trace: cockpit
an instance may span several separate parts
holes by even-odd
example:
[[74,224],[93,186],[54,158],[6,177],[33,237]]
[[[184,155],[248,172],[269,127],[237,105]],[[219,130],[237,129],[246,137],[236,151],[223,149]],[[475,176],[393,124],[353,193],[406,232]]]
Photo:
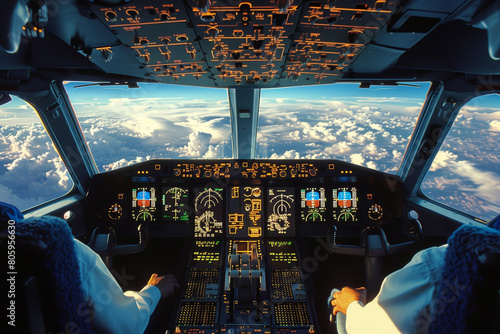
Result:
[[[377,295],[385,276],[403,267],[420,250],[444,244],[460,226],[483,227],[500,212],[500,172],[497,153],[500,146],[500,84],[499,1],[453,1],[327,0],[323,1],[273,0],[228,1],[210,0],[4,0],[0,8],[0,199],[21,209],[25,217],[56,216],[67,224],[73,236],[98,254],[123,290],[141,290],[151,273],[174,274],[181,288],[160,306],[145,332],[183,334],[335,334],[326,301],[333,287],[365,286],[370,301]],[[41,310],[31,309],[39,325]]]

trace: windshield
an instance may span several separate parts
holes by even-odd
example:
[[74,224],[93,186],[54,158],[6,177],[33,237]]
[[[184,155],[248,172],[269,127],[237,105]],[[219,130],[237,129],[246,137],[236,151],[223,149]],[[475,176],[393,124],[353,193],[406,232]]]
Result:
[[453,125],[422,184],[422,192],[430,198],[464,212],[487,221],[497,216],[500,210],[500,198],[498,194],[500,190],[500,161],[498,153],[500,148],[500,96],[495,94],[479,97],[472,100],[461,109]]
[[258,157],[267,158],[278,158],[337,159],[379,170],[393,173],[397,171],[426,97],[430,83],[421,83],[419,87],[397,86],[374,86],[368,89],[360,89],[358,84],[339,84],[263,90],[261,94],[261,111],[259,117]]
[[24,210],[58,197],[67,193],[73,188],[73,182],[68,173],[64,164],[55,150],[51,140],[34,109],[21,99],[14,97],[12,101],[0,107],[0,200],[17,206],[20,210]]
[[99,170],[105,171],[156,158],[231,158],[230,122],[227,89],[189,87],[155,84],[141,84],[140,88],[131,89],[124,86],[99,86],[75,87],[87,83],[66,83],[65,86]]
[[[261,96],[257,144],[257,158],[339,159],[359,165],[388,172],[396,173],[428,91],[430,84],[424,82],[417,87],[399,86],[374,86],[369,89],[360,89],[358,84],[347,83],[276,89],[262,89]],[[232,158],[230,116],[227,89],[220,89],[166,85],[162,84],[141,84],[140,88],[131,89],[124,86],[94,86],[78,87],[84,83],[66,83],[66,89],[99,169],[105,171],[154,158]]]

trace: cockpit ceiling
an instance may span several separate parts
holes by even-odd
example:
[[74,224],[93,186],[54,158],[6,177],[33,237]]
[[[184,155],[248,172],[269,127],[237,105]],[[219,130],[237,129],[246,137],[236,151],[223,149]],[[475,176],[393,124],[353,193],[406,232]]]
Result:
[[[336,82],[348,70],[349,66],[382,26],[386,24],[396,8],[395,1],[311,1],[307,2],[287,1],[254,0],[250,2],[228,1],[195,1],[167,0],[160,3],[148,1],[134,2],[116,7],[93,6],[92,11],[116,36],[119,41],[118,45],[92,46],[92,61],[100,67],[109,72],[129,74],[132,69],[137,76],[145,76],[161,82],[193,84],[224,87],[246,84],[270,87]],[[118,68],[114,63],[120,63],[119,59],[132,56],[137,60],[130,68]]]
[[[438,73],[485,74],[500,74],[500,64],[489,56],[488,33],[494,33],[496,26],[488,23],[494,12],[489,0],[451,0],[447,1],[409,0],[258,0],[240,1],[218,0],[79,0],[58,2],[54,7],[50,1],[8,0],[12,2],[27,3],[31,12],[23,31],[23,37],[17,54],[0,53],[0,68],[9,70],[9,77],[15,77],[15,69],[27,71],[42,73],[50,80],[135,81],[148,81],[186,85],[235,88],[240,87],[260,88],[323,84],[349,80],[373,81],[420,80],[441,80]],[[44,10],[44,21],[34,19]],[[436,41],[431,37],[437,33],[440,40]],[[473,50],[465,46],[474,45]]]

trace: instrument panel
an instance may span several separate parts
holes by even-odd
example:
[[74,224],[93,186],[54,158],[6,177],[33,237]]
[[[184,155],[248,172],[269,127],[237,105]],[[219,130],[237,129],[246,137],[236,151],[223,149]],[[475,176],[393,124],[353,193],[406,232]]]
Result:
[[206,333],[253,334],[320,334],[313,284],[303,264],[307,256],[304,239],[309,237],[313,240],[326,237],[332,224],[344,227],[344,238],[355,236],[358,244],[361,230],[372,225],[400,226],[404,199],[401,180],[396,176],[335,160],[322,161],[290,160],[153,160],[94,176],[85,203],[86,220],[98,226],[112,226],[118,237],[136,238],[138,224],[147,224],[150,238],[183,238],[183,251],[177,253],[184,277],[179,299],[173,311],[173,321],[163,325],[176,334]]
[[338,161],[274,160],[221,160],[217,161],[199,160],[182,161],[176,160],[154,160],[95,176],[87,198],[90,208],[86,211],[95,213],[91,220],[97,224],[132,230],[140,224],[145,223],[154,228],[158,236],[173,235],[205,239],[275,238],[322,235],[331,224],[361,227],[372,224],[382,225],[391,223],[401,217],[402,202],[401,181],[395,176]]

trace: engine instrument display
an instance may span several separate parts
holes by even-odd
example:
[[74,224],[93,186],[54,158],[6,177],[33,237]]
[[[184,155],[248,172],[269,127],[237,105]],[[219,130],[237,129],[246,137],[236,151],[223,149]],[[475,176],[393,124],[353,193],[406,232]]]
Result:
[[138,187],[132,189],[132,210],[131,208],[132,219],[139,222],[154,222],[156,219],[156,191],[154,187]]
[[199,238],[213,238],[222,235],[224,229],[223,226],[224,208],[223,197],[223,188],[214,188],[209,187],[205,188],[196,188],[196,195],[194,203],[195,208],[194,229],[194,237]]
[[295,217],[294,188],[290,187],[286,187],[282,188],[268,188],[267,207],[268,211],[267,226],[267,236],[271,237],[276,236],[285,236],[290,237],[295,236]]
[[162,190],[163,219],[164,221],[173,222],[180,222],[187,223],[189,220],[189,214],[188,210],[189,206],[189,189],[184,187],[164,187]]
[[219,266],[221,262],[221,240],[196,240],[195,242],[191,264],[197,266]]
[[334,188],[332,192],[333,204],[333,217],[336,221],[341,222],[358,222],[358,191],[356,187],[341,187],[339,188]]
[[300,201],[301,209],[301,220],[304,222],[321,222],[325,220],[326,201],[325,194],[325,188],[323,187],[320,188],[312,187],[310,188],[300,189],[301,203]]
[[262,206],[263,196],[263,192],[261,187],[249,186],[244,187],[238,186],[228,187],[228,221],[226,231],[227,237],[262,237],[262,228],[263,210]]
[[268,250],[270,265],[272,267],[293,267],[298,266],[298,258],[293,241],[268,241]]

